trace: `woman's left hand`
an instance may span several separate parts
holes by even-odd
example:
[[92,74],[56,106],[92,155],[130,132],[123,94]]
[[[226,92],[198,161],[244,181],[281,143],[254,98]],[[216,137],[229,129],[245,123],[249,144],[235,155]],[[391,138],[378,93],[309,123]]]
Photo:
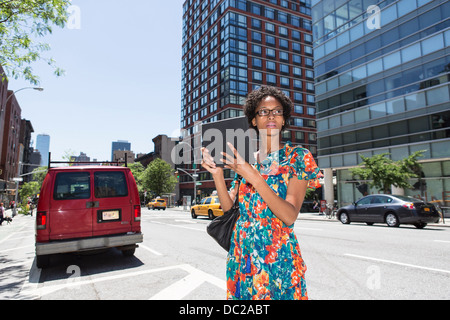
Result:
[[231,143],[227,143],[229,147],[233,153],[233,156],[223,152],[221,154],[227,159],[220,159],[225,164],[225,168],[231,169],[236,173],[244,178],[248,182],[253,185],[256,183],[256,179],[261,177],[258,171],[252,166],[243,159]]

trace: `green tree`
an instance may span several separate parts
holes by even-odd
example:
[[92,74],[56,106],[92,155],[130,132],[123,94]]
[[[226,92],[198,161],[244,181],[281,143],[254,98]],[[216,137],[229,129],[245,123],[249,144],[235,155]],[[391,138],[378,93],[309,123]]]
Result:
[[374,187],[385,193],[390,193],[392,185],[399,188],[404,188],[411,189],[412,187],[408,180],[415,178],[420,178],[420,174],[422,166],[418,161],[418,158],[422,157],[425,151],[419,151],[402,160],[398,161],[394,161],[389,158],[390,153],[385,153],[369,157],[361,156],[363,162],[362,162],[361,166],[350,170],[354,175],[360,179],[368,183],[372,187]]
[[50,46],[45,43],[38,42],[34,39],[40,38],[52,33],[54,26],[64,28],[68,18],[68,13],[67,9],[70,4],[70,0],[0,0],[0,63],[3,67],[6,73],[2,75],[2,82],[8,77],[16,79],[23,78],[36,86],[39,82],[39,78],[32,69],[31,64],[37,61],[44,61],[54,68],[54,73],[59,77],[63,72],[61,69],[55,66],[55,61],[50,58],[44,57],[42,53],[50,50]]
[[145,170],[145,168],[141,163],[137,162],[137,163],[128,164],[128,167],[131,171],[136,181],[138,188],[139,194],[143,194],[144,190],[145,190],[143,184],[142,179],[142,175]]
[[20,199],[22,199],[22,201],[26,200],[27,198],[37,194],[40,192],[41,185],[36,181],[32,181],[23,184],[20,189],[19,192]]
[[174,191],[177,181],[174,175],[174,171],[168,163],[158,158],[151,162],[142,174],[141,176],[143,187],[151,192],[156,196],[160,196],[166,193],[171,193]]

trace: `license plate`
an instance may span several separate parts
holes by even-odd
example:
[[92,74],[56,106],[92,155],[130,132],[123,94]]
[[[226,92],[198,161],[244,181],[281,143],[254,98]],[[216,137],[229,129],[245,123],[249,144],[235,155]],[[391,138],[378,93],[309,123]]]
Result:
[[430,212],[430,208],[424,208],[425,213],[426,212]]
[[102,212],[102,220],[105,221],[115,220],[119,220],[120,216],[119,211],[117,210],[113,211],[106,211]]

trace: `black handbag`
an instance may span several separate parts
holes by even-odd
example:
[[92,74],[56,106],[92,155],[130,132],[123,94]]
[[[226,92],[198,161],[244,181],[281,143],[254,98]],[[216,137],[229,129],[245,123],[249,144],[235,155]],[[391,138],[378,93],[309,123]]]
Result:
[[207,226],[207,233],[223,248],[228,252],[230,250],[232,234],[236,223],[240,215],[239,204],[239,192],[238,192],[233,206],[231,209],[224,213],[224,215],[216,218]]

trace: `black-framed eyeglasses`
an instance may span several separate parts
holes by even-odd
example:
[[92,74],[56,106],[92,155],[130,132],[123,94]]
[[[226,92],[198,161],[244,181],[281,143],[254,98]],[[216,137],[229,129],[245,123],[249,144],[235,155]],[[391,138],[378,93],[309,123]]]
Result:
[[282,116],[284,112],[283,113],[283,109],[276,109],[272,110],[266,109],[262,109],[256,112],[260,117],[268,117],[271,112],[273,116]]

